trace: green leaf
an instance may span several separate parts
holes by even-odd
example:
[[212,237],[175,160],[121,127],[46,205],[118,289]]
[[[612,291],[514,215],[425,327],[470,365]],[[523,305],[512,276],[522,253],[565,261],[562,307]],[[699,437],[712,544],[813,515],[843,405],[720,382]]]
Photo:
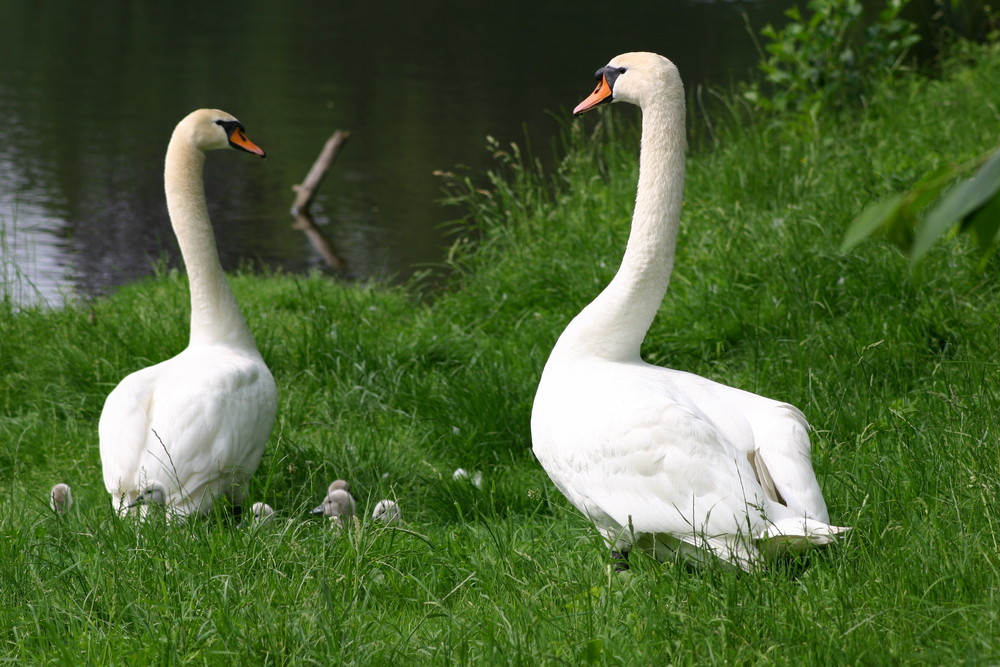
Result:
[[906,199],[900,193],[894,193],[881,201],[870,205],[859,215],[853,220],[845,233],[841,246],[841,251],[846,252],[853,248],[880,228],[892,226],[896,224]]
[[917,232],[910,259],[915,262],[921,258],[937,240],[955,224],[986,204],[1000,189],[1000,150],[986,162],[972,178],[960,182],[949,190],[932,208]]
[[976,238],[981,248],[985,251],[994,243],[998,241],[998,231],[1000,231],[1000,196],[994,196],[981,208],[967,218],[968,227]]

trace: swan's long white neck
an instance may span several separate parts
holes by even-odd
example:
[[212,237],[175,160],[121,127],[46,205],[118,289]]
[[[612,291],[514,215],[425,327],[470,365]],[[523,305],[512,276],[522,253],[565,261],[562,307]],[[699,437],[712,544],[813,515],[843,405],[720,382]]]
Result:
[[552,355],[582,355],[622,361],[638,360],[642,341],[664,297],[672,270],[683,196],[686,139],[683,91],[678,94],[659,94],[643,107],[640,165],[636,202],[627,248],[617,274],[599,296],[577,315],[561,336]]
[[165,186],[168,211],[187,271],[191,298],[191,317],[189,346],[223,344],[256,350],[254,340],[225,277],[219,258],[205,199],[203,177],[204,153],[192,144],[189,138],[178,128],[172,137],[167,150],[165,170]]

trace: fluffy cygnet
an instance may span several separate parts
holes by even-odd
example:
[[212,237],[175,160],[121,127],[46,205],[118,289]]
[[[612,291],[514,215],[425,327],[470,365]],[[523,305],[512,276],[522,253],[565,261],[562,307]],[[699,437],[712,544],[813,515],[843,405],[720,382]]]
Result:
[[389,499],[379,500],[372,513],[372,519],[383,523],[387,525],[393,525],[401,522],[401,510],[399,506],[395,501]]
[[61,515],[67,513],[71,508],[73,504],[73,500],[71,488],[68,484],[60,483],[52,487],[50,494],[50,507],[55,513]]
[[272,507],[266,503],[262,502],[254,502],[251,508],[251,514],[250,523],[253,525],[259,525],[271,519],[274,511]]
[[471,474],[463,468],[457,468],[453,474],[453,480],[468,479],[472,485],[481,489],[483,477],[482,473],[477,471]]
[[150,481],[141,490],[139,494],[133,502],[127,505],[128,508],[140,507],[141,517],[145,517],[151,507],[166,509],[167,490],[165,486],[161,483],[157,481]]
[[321,504],[312,510],[312,515],[322,515],[326,517],[339,528],[356,515],[356,503],[349,491],[342,487],[334,488],[335,481]]

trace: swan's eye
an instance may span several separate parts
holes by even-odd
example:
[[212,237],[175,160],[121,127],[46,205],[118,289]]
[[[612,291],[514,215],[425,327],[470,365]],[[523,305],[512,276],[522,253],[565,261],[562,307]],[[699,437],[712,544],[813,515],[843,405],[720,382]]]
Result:
[[244,133],[244,129],[241,123],[237,120],[224,120],[220,119],[215,121],[216,124],[223,128],[227,135],[232,136],[236,132]]
[[621,74],[625,73],[627,69],[626,67],[619,67],[618,69],[618,73]]

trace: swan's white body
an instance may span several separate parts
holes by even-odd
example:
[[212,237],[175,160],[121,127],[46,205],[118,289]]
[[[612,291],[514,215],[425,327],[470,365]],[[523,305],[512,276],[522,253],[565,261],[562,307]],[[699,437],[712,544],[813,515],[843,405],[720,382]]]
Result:
[[263,156],[264,152],[248,140],[234,117],[219,110],[199,110],[188,115],[175,128],[166,153],[165,185],[168,210],[189,277],[192,309],[189,346],[171,359],[129,374],[107,397],[99,424],[100,447],[104,479],[114,507],[121,515],[130,509],[145,514],[149,503],[137,502],[143,489],[159,485],[166,491],[165,503],[171,517],[208,512],[215,498],[223,494],[241,503],[242,488],[257,468],[276,417],[277,394],[274,380],[260,353],[221,268],[205,200],[203,178],[204,151],[232,146]]
[[759,562],[763,551],[796,549],[827,544],[843,529],[828,525],[828,512],[811,464],[808,427],[802,413],[792,406],[683,372],[650,365],[640,359],[640,346],[664,296],[671,272],[679,223],[685,167],[685,103],[682,83],[674,64],[657,54],[635,53],[618,56],[598,72],[599,88],[575,110],[580,112],[610,98],[639,105],[643,113],[639,184],[630,238],[620,269],[607,288],[568,325],[553,349],[542,374],[533,407],[531,425],[534,452],[547,473],[572,504],[591,519],[612,548],[626,555],[635,546],[662,560],[675,553],[701,561],[709,553],[746,569]]

